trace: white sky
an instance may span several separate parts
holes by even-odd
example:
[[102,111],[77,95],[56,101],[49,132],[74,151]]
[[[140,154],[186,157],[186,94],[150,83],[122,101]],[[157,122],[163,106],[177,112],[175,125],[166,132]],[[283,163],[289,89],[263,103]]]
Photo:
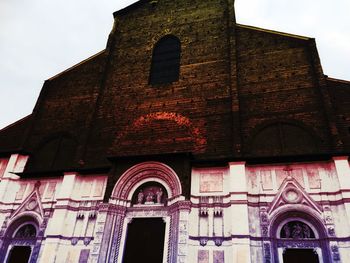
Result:
[[[112,13],[136,1],[120,0],[100,0],[96,1],[88,0],[32,0],[28,1],[18,0],[0,0],[0,129],[13,122],[31,113],[44,81],[69,67],[94,54],[104,49],[113,21]],[[244,24],[316,38],[319,53],[325,74],[335,78],[350,80],[350,0],[236,0],[236,14],[238,23]]]

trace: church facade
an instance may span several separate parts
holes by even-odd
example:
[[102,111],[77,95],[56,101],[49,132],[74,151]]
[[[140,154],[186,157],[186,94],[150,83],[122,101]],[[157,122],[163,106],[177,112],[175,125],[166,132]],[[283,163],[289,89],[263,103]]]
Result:
[[178,0],[142,0],[114,13],[115,22],[108,39],[106,49],[59,74],[46,80],[32,114],[0,131],[0,262],[99,262],[128,263],[132,262],[181,263],[280,263],[303,262],[313,263],[350,262],[350,82],[331,78],[323,74],[314,39],[240,24],[235,21],[234,0]]

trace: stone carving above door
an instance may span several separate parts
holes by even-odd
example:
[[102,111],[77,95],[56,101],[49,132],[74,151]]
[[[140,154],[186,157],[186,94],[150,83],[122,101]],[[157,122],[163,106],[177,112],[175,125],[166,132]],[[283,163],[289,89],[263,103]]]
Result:
[[322,208],[316,203],[296,180],[292,176],[288,176],[284,181],[281,186],[278,193],[270,205],[268,209],[269,216],[278,208],[279,208],[285,205],[294,205],[296,204],[305,206],[311,209],[317,211],[320,215],[322,212]]
[[132,202],[133,206],[138,206],[157,205],[165,205],[167,201],[167,192],[166,190],[160,183],[156,182],[148,182],[138,187],[134,193],[132,198]]
[[315,235],[312,229],[306,224],[300,221],[291,221],[285,224],[282,228],[280,232],[280,238],[285,239],[291,239],[295,240],[304,239],[315,239]]

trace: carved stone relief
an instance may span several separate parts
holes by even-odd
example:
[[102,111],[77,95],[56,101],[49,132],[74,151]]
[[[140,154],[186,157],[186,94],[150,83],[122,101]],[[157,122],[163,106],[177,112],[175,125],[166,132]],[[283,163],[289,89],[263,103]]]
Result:
[[264,262],[267,263],[271,263],[271,248],[270,243],[263,243],[264,258]]
[[269,233],[268,232],[269,219],[268,218],[267,208],[265,207],[261,207],[260,210],[260,218],[261,234],[264,237],[268,237]]
[[336,244],[332,244],[334,245],[331,245],[332,257],[334,261],[340,261],[340,257],[339,250],[338,246]]
[[138,188],[134,194],[133,198],[132,199],[132,203],[137,206],[140,205],[152,205],[156,204],[158,205],[162,204],[166,204],[167,198],[167,194],[165,188],[158,183],[154,182],[150,182],[143,185]]
[[311,228],[306,224],[302,222],[298,221],[290,221],[283,226],[281,230],[280,235],[281,238],[290,239],[314,239],[315,235]]

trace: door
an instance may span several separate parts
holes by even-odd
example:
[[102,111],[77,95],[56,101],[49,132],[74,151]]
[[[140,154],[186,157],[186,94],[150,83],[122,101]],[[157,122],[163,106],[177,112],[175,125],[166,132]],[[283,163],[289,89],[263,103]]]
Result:
[[163,263],[164,240],[165,232],[165,224],[162,218],[142,218],[140,219],[133,219],[132,222],[128,225],[127,234],[123,259],[123,263],[135,263],[140,262],[159,263]]
[[284,253],[283,254],[283,263],[319,263],[319,259],[317,253],[312,249],[286,249]]
[[29,246],[13,246],[11,250],[8,258],[7,263],[28,263],[30,258],[31,252],[31,247]]

